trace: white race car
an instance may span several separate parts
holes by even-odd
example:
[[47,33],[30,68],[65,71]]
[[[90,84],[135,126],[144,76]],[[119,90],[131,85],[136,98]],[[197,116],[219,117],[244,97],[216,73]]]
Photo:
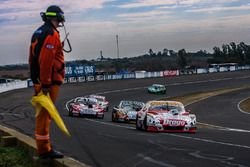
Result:
[[104,109],[105,112],[106,110],[106,113],[109,109],[109,102],[107,101],[105,96],[103,96],[91,94],[91,95],[86,96],[86,97],[91,98],[95,98],[100,106]]
[[68,110],[69,114],[69,116],[86,116],[99,118],[103,119],[104,117],[104,109],[100,106],[95,98],[78,97],[76,98],[71,100],[66,103],[66,109]]
[[196,116],[186,111],[184,106],[181,102],[173,101],[150,101],[146,103],[146,107],[142,110],[137,113],[136,122],[136,129],[142,129],[147,131],[164,132],[184,132],[195,133],[196,131]]

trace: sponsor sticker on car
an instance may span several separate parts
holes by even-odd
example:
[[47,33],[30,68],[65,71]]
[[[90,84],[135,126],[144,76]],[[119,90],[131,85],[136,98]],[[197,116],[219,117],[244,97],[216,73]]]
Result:
[[91,114],[95,115],[97,113],[95,112],[91,109],[83,109],[81,112],[81,114]]
[[166,124],[170,126],[184,126],[185,125],[185,121],[183,120],[167,119],[165,124]]

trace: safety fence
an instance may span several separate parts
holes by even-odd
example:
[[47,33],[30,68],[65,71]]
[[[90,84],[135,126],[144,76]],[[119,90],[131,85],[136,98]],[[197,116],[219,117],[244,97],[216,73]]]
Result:
[[[187,69],[179,70],[173,70],[157,71],[153,72],[141,71],[136,71],[131,73],[121,74],[105,74],[101,75],[99,74],[95,75],[91,75],[75,77],[66,77],[64,81],[65,85],[67,83],[77,83],[86,82],[103,81],[110,80],[131,79],[151,78],[158,77],[171,77],[183,75],[203,74],[208,73],[225,72],[229,72],[243,70],[250,70],[250,65],[246,65],[244,66],[230,66],[226,67],[210,68]],[[33,86],[32,82],[29,78],[28,80],[22,81],[14,81],[1,84],[0,85],[0,93],[5,92],[11,90],[30,87]]]
[[0,93],[16,89],[25,88],[29,87],[28,86],[28,82],[27,80],[23,81],[19,81],[19,80],[17,81],[13,80],[15,81],[0,84]]

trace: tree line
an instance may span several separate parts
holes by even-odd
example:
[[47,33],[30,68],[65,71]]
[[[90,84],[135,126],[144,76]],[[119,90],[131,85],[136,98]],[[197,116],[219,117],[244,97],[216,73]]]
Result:
[[[161,51],[156,51],[156,52],[151,49],[149,49],[147,53],[136,57],[127,57],[116,59],[118,58],[107,58],[100,61],[94,60],[85,60],[85,59],[73,61],[65,62],[68,63],[87,64],[96,66],[96,70],[99,71],[116,73],[120,71],[136,71],[140,70],[151,71],[155,71],[170,70],[187,68],[205,68],[209,66],[209,64],[216,63],[237,63],[241,65],[244,64],[250,64],[250,45],[248,45],[243,42],[236,44],[234,41],[228,44],[224,44],[220,47],[217,46],[213,47],[213,53],[210,53],[205,50],[201,50],[196,52],[187,52],[184,48],[177,51],[170,49],[165,48]],[[28,69],[29,66],[26,64],[18,64],[12,65],[0,66],[0,70],[7,70]]]
[[239,44],[234,43],[236,42],[232,42],[228,44],[223,44],[221,48],[219,47],[214,47],[213,50],[214,51],[213,55],[213,59],[209,59],[208,62],[209,63],[231,63],[246,64],[250,64],[250,45],[245,44],[244,42],[240,42]]

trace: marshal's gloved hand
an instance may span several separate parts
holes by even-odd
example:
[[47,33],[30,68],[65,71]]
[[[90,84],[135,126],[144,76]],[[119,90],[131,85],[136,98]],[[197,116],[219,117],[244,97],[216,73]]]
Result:
[[48,95],[46,94],[50,93],[51,89],[48,87],[49,88],[45,87],[42,87],[41,89],[44,95]]

